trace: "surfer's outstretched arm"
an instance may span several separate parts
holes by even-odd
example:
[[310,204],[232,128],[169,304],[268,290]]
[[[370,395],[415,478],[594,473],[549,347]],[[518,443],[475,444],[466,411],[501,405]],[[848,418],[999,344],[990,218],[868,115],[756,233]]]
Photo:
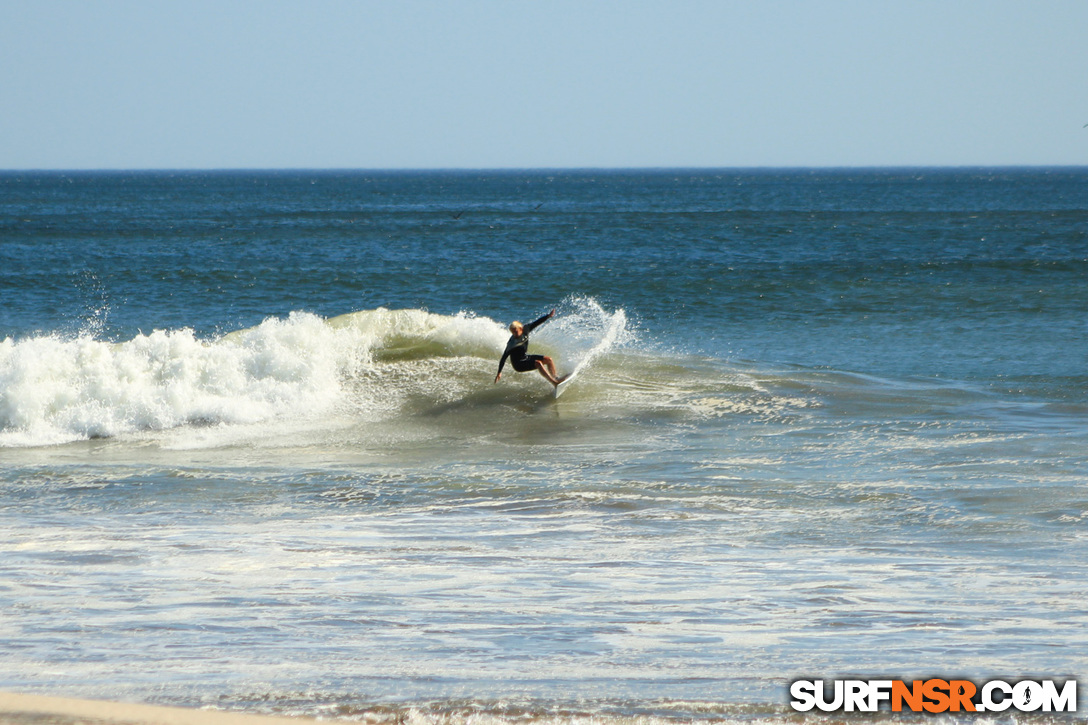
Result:
[[540,318],[524,326],[522,334],[527,334],[537,327],[545,322],[555,314],[555,310],[553,308],[551,311]]

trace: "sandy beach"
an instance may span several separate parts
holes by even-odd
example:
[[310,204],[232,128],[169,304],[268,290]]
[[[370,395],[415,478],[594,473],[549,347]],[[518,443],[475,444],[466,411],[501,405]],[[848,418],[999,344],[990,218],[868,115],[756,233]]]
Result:
[[313,719],[272,717],[210,710],[198,710],[127,703],[7,693],[0,693],[0,725],[111,725],[115,724],[136,725],[296,725],[319,722]]

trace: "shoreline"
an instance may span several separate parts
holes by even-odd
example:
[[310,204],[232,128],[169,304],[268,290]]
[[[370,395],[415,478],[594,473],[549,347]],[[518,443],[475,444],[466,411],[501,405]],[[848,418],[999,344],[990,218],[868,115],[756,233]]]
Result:
[[226,711],[197,709],[96,700],[0,692],[0,725],[242,725],[304,725],[308,723],[329,723],[337,720],[318,720],[302,717],[269,716]]

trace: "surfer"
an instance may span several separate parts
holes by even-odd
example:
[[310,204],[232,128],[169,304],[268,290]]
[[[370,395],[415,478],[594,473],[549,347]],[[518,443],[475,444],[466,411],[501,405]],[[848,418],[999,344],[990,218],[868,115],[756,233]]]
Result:
[[554,386],[558,385],[562,380],[557,377],[555,364],[551,357],[542,355],[528,355],[527,350],[529,333],[556,314],[553,308],[550,312],[535,321],[525,325],[518,321],[514,321],[509,325],[509,329],[512,334],[501,357],[497,374],[495,378],[496,383],[500,380],[504,365],[509,358],[514,369],[518,372],[526,372],[535,369]]

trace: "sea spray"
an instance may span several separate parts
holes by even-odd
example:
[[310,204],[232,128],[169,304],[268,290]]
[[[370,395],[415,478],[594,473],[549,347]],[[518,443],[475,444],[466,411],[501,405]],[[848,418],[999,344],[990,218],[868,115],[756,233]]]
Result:
[[558,309],[556,317],[537,334],[541,344],[556,349],[560,359],[556,361],[562,372],[568,372],[586,367],[595,359],[609,350],[634,341],[636,335],[628,329],[626,313],[622,308],[609,312],[592,298],[578,296],[565,299]]

